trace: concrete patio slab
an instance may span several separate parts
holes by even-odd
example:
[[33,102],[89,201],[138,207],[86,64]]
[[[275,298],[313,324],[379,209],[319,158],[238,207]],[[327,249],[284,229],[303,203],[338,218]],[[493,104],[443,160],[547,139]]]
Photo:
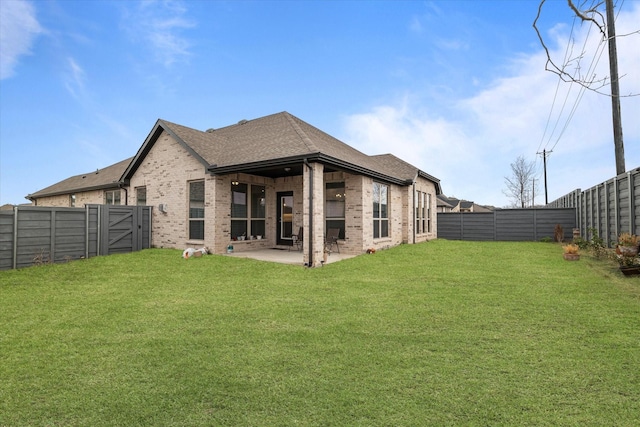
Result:
[[[234,257],[249,258],[264,261],[288,264],[291,264],[303,266],[304,265],[302,252],[294,250],[281,249],[277,248],[272,248],[270,249],[262,249],[250,251],[236,252],[225,254],[228,256]],[[333,252],[327,257],[327,264],[354,257],[356,255],[339,254],[341,253]]]

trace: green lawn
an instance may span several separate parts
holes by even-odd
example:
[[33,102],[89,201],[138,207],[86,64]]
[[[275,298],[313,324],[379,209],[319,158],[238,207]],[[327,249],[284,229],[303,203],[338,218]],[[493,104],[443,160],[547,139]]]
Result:
[[217,425],[238,426],[326,426],[507,425],[634,426],[640,424],[640,277],[623,277],[614,265],[585,256],[578,262],[564,262],[560,245],[545,243],[465,242],[439,240],[417,245],[406,245],[313,269],[221,256],[183,260],[180,251],[162,249],[0,272],[0,426],[178,426]]

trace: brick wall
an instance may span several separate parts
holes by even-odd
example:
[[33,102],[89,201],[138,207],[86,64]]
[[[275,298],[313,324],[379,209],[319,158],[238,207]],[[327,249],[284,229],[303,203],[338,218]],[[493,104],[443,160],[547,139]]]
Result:
[[[163,132],[136,171],[130,181],[129,204],[136,204],[136,188],[144,186],[147,194],[146,205],[154,206],[152,226],[152,245],[156,247],[162,247],[181,248],[206,246],[214,224],[208,224],[207,219],[214,217],[214,205],[210,196],[215,194],[215,178],[206,173],[206,167],[192,156],[176,141],[168,133]],[[188,236],[188,181],[205,180],[205,241],[189,241]],[[159,212],[158,207],[162,203],[166,208],[166,213]],[[210,244],[214,243],[211,237]]]
[[[76,198],[75,203],[75,207],[83,207],[87,204],[104,204],[104,190],[93,190],[89,191],[72,193],[71,194],[75,194]],[[49,207],[71,207],[70,200],[70,194],[64,194],[55,196],[37,198],[35,205]],[[121,200],[124,205],[124,198],[123,191],[121,190]],[[116,190],[114,189],[109,191]]]

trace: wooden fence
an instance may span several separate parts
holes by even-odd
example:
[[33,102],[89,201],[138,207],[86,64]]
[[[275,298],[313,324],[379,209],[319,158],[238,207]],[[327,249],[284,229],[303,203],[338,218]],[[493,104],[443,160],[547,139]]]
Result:
[[151,206],[137,206],[88,205],[84,208],[70,208],[23,206],[15,207],[13,211],[0,211],[0,270],[25,267],[40,264],[65,262],[71,260],[109,254],[135,251],[151,247]]
[[617,240],[619,234],[625,232],[636,235],[640,235],[640,167],[625,173],[584,191],[576,190],[552,202],[547,206],[554,207],[566,207],[577,208],[577,226],[580,230],[583,238],[588,239],[593,237],[592,230],[596,230],[599,236],[603,238],[608,246],[613,245]]
[[571,241],[573,230],[576,226],[576,210],[572,208],[555,209],[551,208],[542,208],[538,209],[504,209],[491,212],[473,213],[438,213],[438,237],[453,240],[498,241],[537,241],[547,237],[553,239],[556,225],[560,224],[563,228],[565,241]]

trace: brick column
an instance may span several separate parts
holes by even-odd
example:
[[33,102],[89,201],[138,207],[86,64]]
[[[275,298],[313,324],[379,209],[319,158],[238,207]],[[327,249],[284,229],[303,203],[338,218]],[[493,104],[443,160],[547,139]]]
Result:
[[[324,251],[324,165],[317,163],[311,163],[308,166],[303,164],[303,222],[305,239],[303,247],[303,258],[305,263],[311,267],[320,266],[323,259]],[[310,258],[310,248],[312,256]]]

